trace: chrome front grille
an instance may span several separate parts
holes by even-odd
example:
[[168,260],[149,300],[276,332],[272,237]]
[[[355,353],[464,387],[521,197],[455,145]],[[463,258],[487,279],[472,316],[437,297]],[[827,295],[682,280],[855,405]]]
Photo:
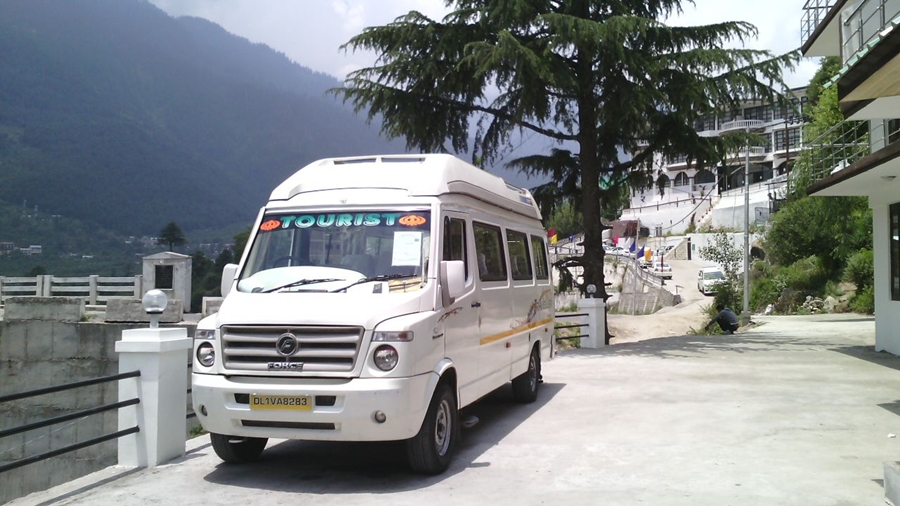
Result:
[[[221,331],[224,365],[227,370],[286,372],[281,370],[270,370],[268,363],[303,363],[301,372],[348,372],[353,371],[363,333],[363,327],[333,326],[223,326]],[[298,350],[288,357],[282,356],[276,348],[277,341],[286,332],[294,335],[298,344]]]

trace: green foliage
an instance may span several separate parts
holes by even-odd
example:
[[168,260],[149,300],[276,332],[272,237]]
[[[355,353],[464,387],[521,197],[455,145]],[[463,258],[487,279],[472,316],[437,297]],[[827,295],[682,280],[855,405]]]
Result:
[[565,202],[554,209],[552,213],[546,221],[545,228],[555,228],[559,237],[566,237],[580,232],[583,227],[583,218],[581,212],[570,202]]
[[243,254],[250,236],[251,231],[252,227],[247,227],[246,229],[240,232],[234,236],[233,257],[235,262],[239,262]]
[[808,197],[788,202],[772,219],[772,226],[766,237],[766,249],[772,262],[781,265],[788,265],[813,255],[818,255],[823,258],[826,269],[832,272],[839,271],[850,255],[863,248],[870,249],[872,242],[872,214],[865,197]]
[[[822,59],[820,63],[820,67],[807,86],[806,93],[809,101],[809,105],[815,107],[819,100],[820,94],[825,90],[824,86],[840,69],[842,64],[839,56],[829,56]],[[836,86],[832,86],[830,89],[836,90]]]
[[174,222],[170,222],[161,230],[157,239],[157,244],[168,246],[169,251],[175,251],[175,248],[184,245],[187,241],[180,227]]
[[699,252],[700,256],[713,262],[720,265],[728,283],[736,287],[739,281],[739,269],[743,261],[742,253],[734,244],[731,238],[725,232],[717,232],[712,243],[700,249]]
[[875,310],[874,293],[874,285],[868,285],[850,301],[851,309],[855,312],[867,314],[874,314]]
[[[578,148],[553,150],[550,154],[523,157],[506,164],[529,174],[549,175],[551,182],[534,192],[544,213],[550,215],[555,206],[566,199],[582,204],[585,256],[567,259],[564,268],[582,267],[584,280],[599,287],[598,296],[605,299],[601,217],[608,201],[623,196],[623,181],[645,179],[653,158],[684,155],[699,168],[715,165],[728,151],[746,140],[740,136],[702,137],[692,128],[695,120],[718,111],[736,109],[744,99],[772,101],[784,87],[781,70],[797,61],[797,52],[775,58],[767,51],[725,48],[730,41],[756,37],[756,28],[745,22],[725,22],[707,26],[672,27],[664,21],[681,10],[681,0],[646,0],[562,2],[447,0],[452,13],[436,21],[414,10],[385,26],[370,27],[351,39],[343,49],[374,51],[377,64],[348,74],[347,87],[335,90],[358,111],[366,111],[369,119],[382,121],[382,132],[391,137],[404,137],[410,150],[472,152],[473,160],[498,161],[510,148],[512,136],[525,131]],[[628,161],[619,160],[620,149],[636,155]]]
[[24,200],[44,212],[69,216],[126,235],[144,236],[158,231],[160,209],[176,209],[180,225],[193,236],[197,230],[226,228],[251,220],[276,184],[305,163],[325,157],[402,151],[400,143],[388,143],[350,111],[323,94],[341,81],[298,65],[264,45],[251,43],[199,18],[173,18],[146,1],[77,1],[54,2],[0,2],[0,199],[19,204]]
[[867,249],[862,249],[853,254],[848,258],[844,273],[845,279],[855,284],[858,292],[864,290],[868,287],[873,286],[874,280],[874,251]]

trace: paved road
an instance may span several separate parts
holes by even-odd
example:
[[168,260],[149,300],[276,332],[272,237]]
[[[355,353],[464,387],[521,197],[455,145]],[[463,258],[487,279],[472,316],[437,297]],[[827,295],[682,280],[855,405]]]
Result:
[[81,504],[117,506],[178,503],[204,505],[305,504],[350,506],[376,504],[436,506],[530,504],[569,505],[838,505],[883,504],[882,461],[900,459],[900,429],[900,358],[873,352],[874,321],[865,318],[827,315],[823,317],[768,317],[763,325],[734,336],[685,336],[618,345],[599,350],[575,350],[544,365],[545,382],[537,404],[523,406],[513,403],[508,389],[499,391],[470,410],[483,421],[464,433],[465,441],[451,470],[438,478],[410,475],[404,467],[401,448],[395,444],[354,445],[293,442],[271,442],[262,462],[248,466],[224,465],[214,456],[206,438],[193,439],[186,457],[161,468],[132,471],[111,469],[11,504]]

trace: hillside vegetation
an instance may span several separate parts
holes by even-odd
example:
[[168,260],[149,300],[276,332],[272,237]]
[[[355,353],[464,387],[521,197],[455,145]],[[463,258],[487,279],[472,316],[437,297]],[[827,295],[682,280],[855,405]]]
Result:
[[[155,234],[168,221],[176,221],[188,232],[247,226],[274,186],[299,167],[318,158],[378,152],[403,152],[402,145],[387,143],[359,117],[323,93],[339,81],[294,64],[282,54],[229,34],[215,24],[192,18],[173,19],[145,0],[31,0],[0,3],[0,152],[0,199],[12,205],[37,205],[44,212],[81,220],[126,235]],[[0,240],[25,241],[0,227]]]

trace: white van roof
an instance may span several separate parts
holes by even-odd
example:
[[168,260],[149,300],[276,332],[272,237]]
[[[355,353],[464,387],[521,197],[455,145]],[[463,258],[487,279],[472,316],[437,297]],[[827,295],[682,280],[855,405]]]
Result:
[[383,155],[341,158],[332,158],[315,161],[299,170],[274,189],[269,201],[285,201],[305,192],[344,189],[397,189],[406,190],[410,196],[437,196],[454,193],[467,195],[483,201],[532,218],[541,219],[541,214],[530,191],[508,184],[502,179],[446,153],[419,155]]

